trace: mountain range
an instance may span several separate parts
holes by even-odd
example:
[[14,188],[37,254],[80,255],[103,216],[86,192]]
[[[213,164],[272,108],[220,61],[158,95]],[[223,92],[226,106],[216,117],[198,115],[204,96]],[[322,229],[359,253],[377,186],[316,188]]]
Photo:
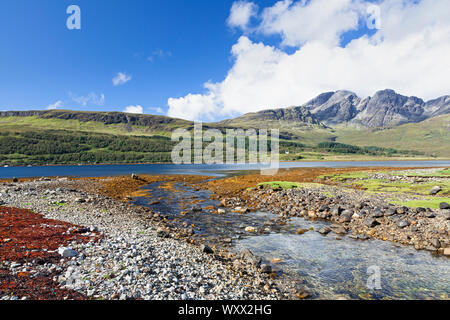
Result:
[[312,124],[323,124],[330,127],[344,124],[369,128],[380,128],[393,127],[408,123],[417,123],[436,116],[450,114],[450,96],[444,96],[427,102],[417,97],[413,96],[409,97],[398,94],[392,90],[388,89],[376,92],[372,97],[363,99],[359,97],[354,93],[349,91],[340,91],[323,93],[303,105],[286,108],[261,111],[261,112],[247,114],[232,120],[227,120],[221,123],[228,124],[239,122],[259,120],[264,121],[277,120],[275,121],[302,122]]
[[[321,155],[317,150],[318,145],[325,142],[345,144],[361,147],[375,147],[416,152],[426,157],[450,158],[450,96],[445,96],[429,101],[416,97],[407,97],[388,89],[376,92],[372,97],[361,98],[351,91],[339,91],[323,93],[303,105],[284,108],[272,109],[246,114],[232,119],[211,123],[203,123],[203,129],[214,128],[224,131],[229,128],[276,128],[280,129],[280,139],[284,142],[284,146],[296,146],[305,150],[314,150],[309,156],[302,152],[302,158],[320,159]],[[160,144],[166,144],[163,139],[169,139],[173,130],[178,128],[193,129],[193,122],[164,116],[110,112],[96,112],[61,110],[43,110],[39,111],[0,111],[0,137],[4,137],[0,144],[11,144],[13,136],[37,139],[54,139],[59,135],[69,134],[73,137],[95,134],[106,135],[101,137],[104,141],[128,141],[136,145],[135,152],[139,152],[138,144],[133,137],[158,140]],[[3,157],[5,163],[27,156],[15,152]],[[93,149],[87,153],[101,153],[108,144],[102,142],[97,149]],[[23,138],[20,143],[29,144]],[[121,142],[125,147],[129,142]],[[49,134],[40,137],[39,133]],[[43,144],[51,144],[49,140]],[[40,160],[45,161],[45,157]]]

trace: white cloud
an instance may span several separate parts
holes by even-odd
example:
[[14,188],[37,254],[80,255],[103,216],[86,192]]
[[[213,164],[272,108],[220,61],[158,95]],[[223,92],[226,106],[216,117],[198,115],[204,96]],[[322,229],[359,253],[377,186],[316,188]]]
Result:
[[262,22],[257,31],[267,35],[281,35],[283,39],[283,45],[296,46],[302,45],[311,40],[318,41],[333,45],[338,45],[341,35],[347,31],[357,29],[359,24],[359,19],[366,6],[362,5],[360,0],[313,0],[307,4],[305,1],[294,2],[291,0],[278,1],[273,7],[265,8],[262,14]]
[[258,7],[257,5],[251,2],[243,1],[233,2],[231,9],[230,15],[227,21],[228,25],[233,28],[239,28],[246,31],[251,18],[257,15]]
[[191,120],[205,119],[210,120],[214,120],[215,116],[220,112],[220,101],[218,101],[214,93],[215,89],[211,87],[210,93],[206,95],[196,94],[188,94],[187,96],[176,99],[174,98],[169,98],[168,102],[169,108],[168,112],[168,116],[173,117]]
[[112,80],[114,86],[117,86],[122,85],[130,81],[132,78],[131,76],[121,72],[119,72]]
[[79,96],[70,92],[69,91],[69,95],[72,99],[74,101],[85,107],[89,105],[94,106],[103,106],[105,101],[105,96],[103,93],[99,95],[95,94],[97,93],[92,92],[86,96]]
[[[252,41],[250,36],[241,36],[230,52],[235,62],[222,82],[205,84],[207,91],[203,94],[192,94],[179,98],[170,98],[168,115],[194,120],[207,120],[227,117],[270,108],[302,104],[323,92],[343,89],[351,90],[364,97],[382,89],[390,88],[407,95],[415,95],[429,100],[450,93],[448,74],[450,67],[450,4],[439,0],[423,0],[417,3],[400,0],[386,0],[380,2],[381,16],[381,28],[371,37],[364,35],[341,48],[338,40],[344,33],[366,19],[366,8],[373,3],[363,1],[337,0],[313,0],[306,2],[280,1],[272,7],[265,9],[260,17],[261,24],[254,31],[266,34],[280,34],[283,45],[295,45],[297,50],[289,55],[280,48]],[[312,23],[303,30],[296,28],[303,25],[302,18]]]
[[52,104],[48,105],[46,109],[49,110],[59,109],[63,107],[63,102],[59,100]]
[[131,106],[127,106],[123,112],[127,113],[138,114],[143,114],[143,107],[139,105],[134,106],[130,105]]
[[171,51],[167,51],[160,49],[156,49],[158,50],[153,51],[151,55],[147,57],[147,61],[152,62],[154,62],[157,58],[159,59],[163,59],[167,57],[171,57],[172,55]]

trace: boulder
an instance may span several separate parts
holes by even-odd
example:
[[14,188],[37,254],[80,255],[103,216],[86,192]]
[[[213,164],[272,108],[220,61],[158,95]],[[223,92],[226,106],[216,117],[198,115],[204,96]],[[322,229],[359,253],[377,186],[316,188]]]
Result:
[[403,221],[399,221],[397,224],[398,227],[400,228],[404,228],[409,226],[410,224],[410,222],[406,220],[401,220]]
[[139,180],[140,179],[139,176],[133,173],[131,176],[131,178],[135,180]]
[[338,215],[339,215],[345,210],[340,207],[341,206],[336,206],[331,210],[331,214],[335,216]]
[[308,229],[299,228],[296,232],[297,235],[302,235],[309,231]]
[[433,247],[437,249],[439,249],[441,246],[441,244],[439,240],[435,238],[430,241],[430,242]]
[[361,217],[365,217],[367,215],[367,211],[366,210],[363,210],[359,211],[358,215]]
[[450,204],[446,203],[447,202],[443,202],[439,204],[441,205],[439,206],[441,210],[446,210],[450,209]]
[[437,216],[432,212],[426,212],[425,215],[427,218],[434,218]]
[[261,265],[260,269],[262,273],[269,274],[273,273],[272,272],[272,267],[270,265],[264,264],[262,265]]
[[331,230],[335,233],[339,235],[345,235],[347,234],[347,230],[343,227],[339,225],[332,225],[331,228]]
[[245,231],[249,233],[254,233],[258,230],[254,227],[249,226],[245,228]]
[[344,223],[348,223],[351,222],[352,218],[353,217],[348,214],[345,214],[343,213],[340,218],[340,222]]
[[236,207],[235,209],[234,207],[234,212],[244,214],[249,212],[250,210],[248,208],[244,207]]
[[439,192],[443,190],[441,188],[440,186],[436,186],[432,188],[429,193],[431,195],[435,195],[439,193]]
[[157,236],[157,237],[164,238],[168,238],[169,236],[169,235],[168,231],[163,228],[158,228],[156,232]]
[[408,207],[404,206],[403,206],[397,209],[397,211],[398,214],[404,214],[408,213],[409,209]]
[[66,247],[60,247],[58,250],[58,252],[61,256],[65,258],[69,258],[74,257],[78,255],[78,252],[70,248]]
[[381,224],[376,220],[373,218],[368,218],[364,221],[364,225],[370,228],[373,228]]
[[207,254],[212,254],[214,253],[213,249],[206,245],[202,245],[201,249],[202,251],[203,252]]
[[327,227],[324,227],[320,229],[319,228],[318,232],[323,235],[326,235],[331,232],[331,229]]
[[386,217],[392,216],[396,214],[397,214],[397,209],[391,208],[392,209],[388,209],[384,214],[384,216],[388,216]]
[[262,259],[259,257],[254,255],[250,250],[246,249],[244,249],[241,253],[240,255],[241,259],[247,262],[256,267],[258,267],[261,265]]
[[370,217],[375,218],[380,218],[384,216],[384,213],[379,209],[375,209],[370,215]]

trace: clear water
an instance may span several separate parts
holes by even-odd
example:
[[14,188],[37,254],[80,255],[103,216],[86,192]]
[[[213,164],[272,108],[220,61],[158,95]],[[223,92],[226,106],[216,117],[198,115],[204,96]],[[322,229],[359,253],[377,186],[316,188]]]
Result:
[[[217,239],[232,238],[234,250],[238,251],[247,248],[267,262],[277,259],[282,259],[281,263],[272,265],[277,273],[284,274],[288,279],[310,289],[315,293],[314,298],[321,299],[334,299],[342,297],[349,299],[448,299],[450,292],[450,259],[436,256],[424,251],[417,251],[413,248],[376,240],[365,241],[355,240],[348,236],[337,240],[338,236],[332,233],[324,236],[313,230],[297,236],[296,231],[300,228],[317,230],[330,224],[324,221],[309,221],[302,218],[293,218],[284,226],[271,223],[278,216],[265,212],[250,213],[245,215],[233,213],[222,215],[216,215],[208,212],[190,213],[185,216],[180,216],[180,202],[196,199],[206,201],[196,205],[203,207],[217,205],[217,201],[209,200],[209,191],[195,191],[180,184],[175,184],[175,188],[185,192],[173,192],[158,188],[159,183],[144,187],[151,192],[151,197],[136,198],[135,203],[150,207],[172,219],[182,222],[194,223],[199,228],[198,232],[211,241]],[[369,289],[367,283],[372,273],[368,268],[373,266],[379,267],[381,289]],[[271,229],[265,235],[252,235],[243,230],[248,226]],[[151,202],[161,198],[161,204],[150,205]]]
[[[215,176],[220,175],[224,171],[257,170],[261,169],[259,165],[251,164],[219,165],[185,165],[163,164],[144,164],[140,165],[93,165],[71,166],[47,166],[25,167],[0,167],[0,178],[16,178],[51,176],[63,176],[92,177],[126,175],[134,173],[137,174],[184,174],[211,175]],[[450,166],[450,161],[370,161],[366,162],[356,161],[348,161],[346,162],[280,162],[280,168],[315,167],[327,167],[331,168],[346,167],[446,167]]]
[[[272,233],[266,236],[248,237],[238,243],[238,248],[246,248],[270,261],[275,258],[280,258],[284,261],[276,267],[282,268],[290,277],[303,280],[303,284],[310,288],[317,294],[317,298],[336,298],[340,296],[353,299],[448,299],[450,292],[450,259],[443,257],[438,257],[424,251],[416,251],[413,247],[397,246],[392,243],[378,240],[361,241],[345,236],[340,240],[336,240],[337,236],[331,233],[325,237],[317,232],[308,232],[302,235],[298,235],[282,233]],[[367,284],[374,271],[368,267],[378,267],[380,272],[380,289],[369,288]],[[316,231],[323,223],[306,221],[300,218],[295,218],[290,221],[295,226],[305,228],[314,227]]]

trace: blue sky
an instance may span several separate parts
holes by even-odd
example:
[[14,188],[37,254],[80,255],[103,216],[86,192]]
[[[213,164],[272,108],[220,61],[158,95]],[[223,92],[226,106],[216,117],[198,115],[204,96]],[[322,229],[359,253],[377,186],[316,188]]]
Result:
[[[221,85],[234,69],[236,56],[231,55],[232,48],[244,37],[250,39],[252,45],[260,42],[269,47],[289,55],[300,53],[302,45],[288,46],[281,44],[293,31],[273,32],[262,31],[250,33],[239,28],[233,28],[227,23],[233,0],[70,0],[3,0],[0,4],[0,69],[2,73],[0,84],[0,110],[17,110],[44,109],[53,104],[63,109],[99,111],[122,111],[128,106],[142,106],[145,114],[168,114],[168,100],[198,95],[200,99],[207,98],[211,91],[203,86],[207,82]],[[377,30],[368,30],[361,16],[359,26],[346,31],[346,26],[335,26],[340,39],[339,48],[364,35],[373,36]],[[81,9],[82,30],[70,30],[66,29],[67,7],[76,3]],[[274,0],[254,0],[259,16],[250,17],[249,26],[262,29],[262,10],[273,6],[278,2]],[[214,115],[218,109],[216,119],[225,118],[237,112],[226,112],[227,96],[223,94],[209,112]],[[319,92],[313,89],[286,102],[282,98],[273,100],[282,104],[299,103]],[[180,101],[181,109],[186,105],[184,112],[172,113],[189,119],[190,108],[201,116],[197,106]],[[113,86],[113,79],[120,71],[131,79],[122,85]],[[285,10],[295,15],[295,1],[283,0],[290,4]],[[339,83],[331,81],[327,88],[340,90]],[[307,7],[314,2],[328,4],[323,0],[311,0],[302,4]],[[331,14],[335,14],[337,22],[342,8],[337,7]],[[322,21],[320,28],[328,29],[329,21]],[[255,111],[239,107],[238,112]],[[385,82],[375,79],[377,85],[383,86]],[[314,32],[307,41],[314,42]],[[370,5],[372,1],[357,0]],[[319,89],[325,88],[321,79]],[[293,38],[306,36],[293,34]],[[356,89],[349,86],[344,89]],[[283,23],[284,16],[279,20]],[[343,8],[351,13],[349,8]]]
[[[206,80],[219,81],[225,74],[230,65],[229,50],[238,35],[226,27],[225,23],[232,1],[188,0],[181,1],[153,0],[149,1],[61,0],[12,0],[0,2],[0,37],[2,45],[0,59],[2,74],[0,86],[0,110],[43,109],[60,99],[68,109],[98,110],[122,110],[129,105],[142,105],[146,112],[148,108],[165,107],[169,96],[181,96],[191,91],[198,91]],[[71,4],[77,4],[81,8],[82,30],[67,30],[66,25],[66,8]],[[92,93],[105,95],[104,106],[83,106],[72,100],[72,96],[86,96]],[[113,86],[112,79],[120,71],[132,76],[132,80],[122,86]]]

